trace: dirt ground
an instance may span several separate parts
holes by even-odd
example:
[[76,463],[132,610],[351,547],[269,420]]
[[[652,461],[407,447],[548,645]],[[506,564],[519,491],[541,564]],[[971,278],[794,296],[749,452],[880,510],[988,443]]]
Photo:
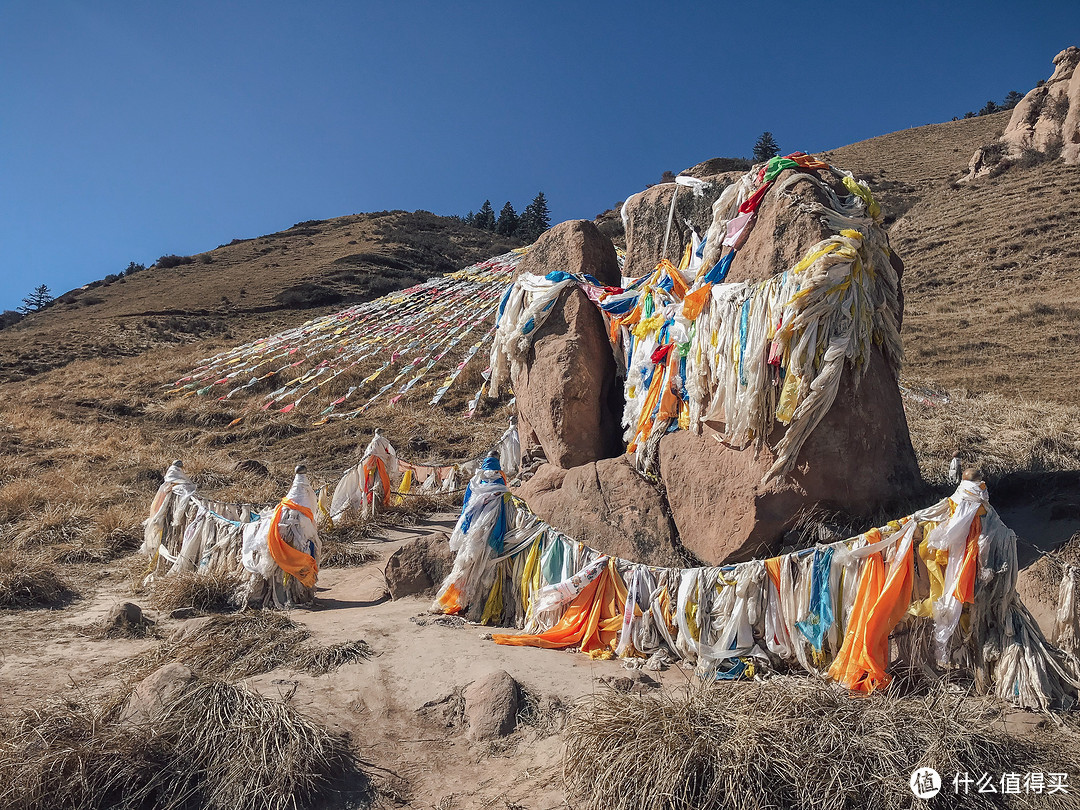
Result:
[[[604,687],[599,679],[627,674],[618,661],[593,660],[579,653],[494,645],[487,628],[474,625],[449,626],[431,621],[430,600],[414,597],[390,601],[382,572],[389,555],[419,534],[451,530],[456,516],[445,513],[409,530],[388,530],[372,544],[379,558],[363,567],[326,569],[320,573],[317,606],[290,611],[290,618],[308,629],[316,641],[325,644],[362,639],[372,647],[373,657],[320,676],[280,668],[241,682],[268,697],[289,697],[302,711],[328,727],[349,732],[360,758],[368,762],[391,803],[412,807],[461,808],[553,808],[567,806],[561,782],[562,747],[556,715],[553,725],[521,725],[509,738],[475,745],[466,740],[464,725],[446,709],[467,684],[501,669],[513,676],[531,697],[564,706]],[[126,659],[152,649],[157,640],[97,639],[93,634],[114,605],[125,600],[145,605],[159,635],[166,636],[183,623],[151,610],[145,593],[133,595],[130,572],[139,566],[129,564],[102,569],[96,590],[62,609],[10,612],[0,662],[0,711],[11,711],[42,696],[123,688]],[[669,685],[687,682],[691,674],[675,667],[664,673],[649,673]]]

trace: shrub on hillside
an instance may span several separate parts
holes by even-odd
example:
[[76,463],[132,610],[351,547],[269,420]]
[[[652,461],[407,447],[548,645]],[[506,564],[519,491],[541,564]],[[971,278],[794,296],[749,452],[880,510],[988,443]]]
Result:
[[17,323],[22,320],[23,315],[16,311],[12,310],[5,310],[0,315],[0,329],[4,329]]
[[156,263],[156,267],[166,269],[176,267],[182,265],[192,264],[195,260],[189,256],[180,256],[173,254],[160,256]]

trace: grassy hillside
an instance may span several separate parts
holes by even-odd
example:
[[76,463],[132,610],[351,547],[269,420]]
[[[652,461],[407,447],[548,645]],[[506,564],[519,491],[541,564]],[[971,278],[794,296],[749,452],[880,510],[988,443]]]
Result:
[[0,332],[0,381],[20,380],[79,358],[133,356],[154,347],[217,335],[236,342],[261,336],[351,303],[369,300],[506,251],[518,243],[427,212],[391,211],[300,223],[283,232],[237,241],[191,257],[191,262],[168,268],[155,267],[105,283],[100,282],[63,294],[53,306]]
[[917,128],[875,138],[825,153],[829,160],[869,180],[889,216],[891,241],[906,263],[904,335],[907,377],[951,389],[986,391],[1059,402],[1075,403],[1076,351],[1080,344],[1080,212],[1075,203],[1080,186],[1080,169],[1054,162],[1009,169],[1000,175],[966,183],[957,183],[975,149],[999,136],[1011,114],[1007,113]]

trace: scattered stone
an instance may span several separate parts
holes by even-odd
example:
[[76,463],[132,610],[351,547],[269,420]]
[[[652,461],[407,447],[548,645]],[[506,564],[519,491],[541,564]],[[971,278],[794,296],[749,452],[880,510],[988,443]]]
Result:
[[195,618],[191,618],[184,621],[173,630],[168,639],[174,643],[181,643],[187,640],[195,637],[201,633],[205,627],[213,621],[214,617],[208,616],[203,616]]
[[128,634],[143,632],[150,622],[144,615],[140,606],[131,602],[124,602],[114,605],[106,617],[105,624],[107,630]]
[[465,708],[464,712],[468,725],[467,737],[474,742],[493,739],[506,736],[515,730],[522,697],[522,690],[516,680],[504,671],[497,671],[470,684],[464,691]]
[[194,679],[194,675],[189,668],[177,662],[172,662],[154,671],[138,684],[128,700],[120,716],[120,722],[141,725],[152,723],[163,708],[168,706],[180,697],[184,690]]
[[198,616],[198,610],[193,607],[181,607],[173,610],[169,614],[171,619],[178,620],[185,620],[194,618]]
[[638,670],[632,670],[628,674],[622,675],[601,676],[598,680],[618,692],[640,694],[660,686],[658,681]]
[[435,590],[450,572],[454,561],[454,554],[450,551],[448,534],[442,532],[435,532],[416,539],[404,545],[392,554],[385,567],[384,574],[391,599],[397,600],[406,596],[434,596]]

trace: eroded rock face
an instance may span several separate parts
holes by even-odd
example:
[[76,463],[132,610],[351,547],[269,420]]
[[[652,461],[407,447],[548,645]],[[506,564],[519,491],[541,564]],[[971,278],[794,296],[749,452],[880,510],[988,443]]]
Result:
[[[565,469],[621,453],[622,389],[602,316],[580,288],[565,292],[545,322],[537,330],[527,361],[512,381],[517,403],[523,460],[531,454],[530,438],[539,443],[548,461]],[[586,245],[603,239],[614,258],[614,246],[589,223],[570,229],[555,228],[545,234],[526,258],[534,259],[526,269],[537,275],[567,269],[566,263],[539,264],[533,253],[540,246],[547,257],[564,257],[574,252],[582,259],[571,267],[574,272],[589,273],[607,285],[613,282],[611,267],[584,262],[584,257],[606,251],[566,247],[576,245],[582,234]]]
[[634,470],[629,457],[623,455],[565,470],[549,464],[541,467],[533,478],[524,484],[518,492],[533,511],[545,521],[569,536],[603,552],[627,559],[658,566],[681,565],[685,562],[678,549],[678,540],[663,497],[657,489]]
[[1003,159],[1013,161],[1024,157],[1025,153],[1036,153],[1051,158],[1059,155],[1066,164],[1080,165],[1080,70],[1080,48],[1071,45],[1054,58],[1055,70],[1050,79],[1028,92],[1015,108],[999,141],[975,151],[969,164],[968,180],[990,174]]
[[1066,163],[1075,164],[1080,162],[1080,74],[1076,69],[1080,62],[1080,49],[1074,46],[1063,50],[1054,58],[1055,72],[1045,84],[1030,91],[1015,109],[1002,137],[1011,157],[1018,157],[1026,148],[1045,153],[1060,146],[1062,157]]
[[384,573],[390,597],[394,600],[413,595],[433,595],[435,589],[449,573],[453,565],[454,555],[450,550],[448,536],[442,532],[435,532],[416,539],[404,545],[391,556],[386,565]]

